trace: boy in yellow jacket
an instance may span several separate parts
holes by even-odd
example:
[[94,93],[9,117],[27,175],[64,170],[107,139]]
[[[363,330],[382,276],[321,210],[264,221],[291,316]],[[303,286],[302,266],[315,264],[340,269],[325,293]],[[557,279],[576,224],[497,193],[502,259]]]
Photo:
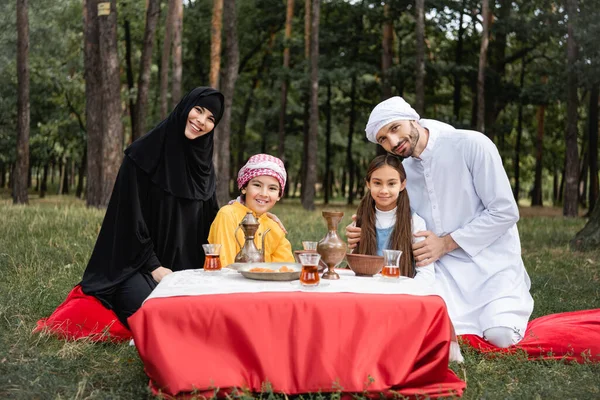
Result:
[[[251,157],[245,165],[239,171],[237,181],[241,194],[236,200],[220,209],[212,224],[208,238],[209,243],[222,245],[220,255],[221,265],[226,266],[234,262],[236,255],[240,249],[234,238],[234,233],[240,222],[249,211],[253,212],[260,224],[255,236],[259,248],[265,231],[270,228],[271,230],[266,236],[264,242],[264,250],[265,262],[294,262],[291,246],[282,229],[273,219],[269,218],[267,214],[282,196],[287,176],[283,162],[276,157],[266,154],[258,154]],[[244,236],[241,228],[237,233],[237,238],[240,243],[244,243]]]

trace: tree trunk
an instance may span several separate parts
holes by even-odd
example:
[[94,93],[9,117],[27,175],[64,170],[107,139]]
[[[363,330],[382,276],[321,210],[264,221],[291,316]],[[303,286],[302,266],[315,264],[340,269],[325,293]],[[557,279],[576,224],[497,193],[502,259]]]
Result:
[[103,120],[104,128],[102,140],[102,199],[101,203],[103,207],[107,206],[122,159],[123,131],[121,120],[122,108],[121,110],[119,63],[117,48],[117,15],[116,0],[111,0],[108,15],[99,15],[98,21],[100,36],[100,55],[102,71],[102,84]]
[[[309,127],[310,123],[309,119],[310,99],[310,83],[303,88],[303,96],[302,96],[304,108],[303,113],[303,156],[301,159],[301,175],[300,184],[302,188],[306,186],[306,178],[307,168],[306,164],[308,157],[308,145]],[[306,63],[305,72],[308,77],[310,74],[309,68],[310,58],[310,45],[311,17],[311,0],[305,0],[304,27],[304,41],[305,59]],[[302,189],[301,198],[304,199],[304,188]]]
[[84,180],[85,172],[87,161],[87,153],[85,150],[81,161],[81,162],[79,166],[78,177],[78,182],[76,192],[76,197],[81,198],[83,198],[84,188]]
[[425,41],[424,43],[425,35],[425,25],[424,6],[425,0],[415,0],[416,38],[416,64],[415,87],[415,109],[418,114],[424,115],[425,101]]
[[455,53],[455,62],[454,83],[453,106],[453,111],[454,117],[457,122],[460,121],[461,97],[462,97],[461,90],[462,90],[461,79],[462,73],[459,72],[459,69],[462,65],[463,41],[464,29],[463,24],[464,12],[466,5],[466,0],[462,0],[461,11],[460,13],[458,34],[457,41],[457,45]]
[[29,65],[29,34],[28,11],[28,0],[17,0],[17,79],[18,85],[17,112],[17,117],[16,164],[13,175],[13,204],[28,204],[28,186],[29,152],[30,116],[30,105],[29,94],[30,88]]
[[132,141],[134,141],[145,133],[146,127],[146,109],[148,106],[148,96],[150,83],[153,45],[158,19],[160,6],[160,0],[148,0],[148,5],[146,15],[146,21],[142,51],[140,62],[136,108],[136,129],[132,135]]
[[582,230],[577,233],[570,243],[570,248],[576,251],[597,250],[600,246],[600,202],[596,202],[596,203],[588,221]]
[[294,10],[294,0],[287,0],[286,20],[284,41],[283,62],[283,78],[281,84],[280,109],[279,118],[278,141],[278,156],[286,165],[285,148],[285,125],[287,102],[288,80],[290,61],[290,43]]
[[[262,78],[263,73],[267,66],[274,42],[275,34],[272,34],[269,43],[256,74],[253,79],[250,89],[250,92],[247,94],[239,124],[238,139],[238,143],[246,143],[246,127],[254,98],[254,93]],[[245,158],[243,146],[238,146],[237,149],[236,171],[240,169],[243,165]],[[263,129],[263,142],[261,148],[261,153],[266,153],[266,137],[269,130],[267,129]]]
[[568,64],[567,83],[567,126],[565,138],[566,147],[565,168],[565,185],[563,209],[563,215],[567,217],[576,217],[578,214],[578,183],[579,167],[577,140],[577,132],[578,82],[575,67],[577,59],[577,46],[574,33],[577,15],[577,0],[566,0],[568,18],[567,59]]
[[580,205],[584,208],[586,208],[587,194],[587,185],[588,173],[589,159],[588,161],[589,152],[585,147],[585,142],[582,147],[582,154],[583,156],[581,160],[580,172],[578,182],[578,201]]
[[60,195],[69,194],[69,185],[70,181],[69,172],[69,161],[70,160],[66,159],[63,165],[62,182],[61,184]]
[[0,163],[0,188],[4,188],[6,184],[6,166],[4,163]]
[[477,86],[477,101],[478,105],[477,112],[477,121],[476,130],[480,132],[485,133],[485,74],[487,51],[489,40],[489,27],[490,15],[488,2],[490,0],[482,0],[482,14],[483,24],[481,36],[481,40],[478,75]]
[[326,155],[324,173],[323,191],[324,199],[324,204],[329,204],[331,188],[331,178],[330,174],[331,168],[331,83],[328,79],[327,87],[327,91],[326,116]]
[[221,91],[225,99],[224,112],[222,119],[217,129],[218,133],[215,134],[216,151],[215,156],[215,169],[217,173],[218,182],[217,187],[217,197],[219,204],[225,204],[229,199],[229,187],[230,165],[229,161],[230,149],[230,137],[232,106],[236,80],[238,76],[239,60],[239,54],[237,32],[237,27],[236,4],[235,0],[224,0],[223,15],[223,23],[225,32],[227,65]]
[[390,14],[390,8],[389,1],[384,4],[384,19],[382,37],[382,62],[381,66],[382,84],[382,100],[389,99],[392,95],[392,91],[390,75],[390,69],[392,65],[393,32],[393,23]]
[[[102,81],[100,60],[98,14],[98,0],[86,0],[84,11],[84,35],[85,39],[84,52],[85,78],[86,112],[87,152],[89,156],[87,162],[87,175],[86,204],[90,207],[102,207],[102,154],[103,120]],[[52,184],[54,184],[55,171],[53,161],[50,175]]]
[[[347,143],[346,164],[346,171],[348,175],[348,184],[349,190],[347,204],[352,206],[354,197],[353,195],[354,175],[352,172],[354,163],[353,160],[352,150],[353,138],[353,133],[355,128],[356,114],[356,85],[357,79],[356,74],[354,74],[351,81],[350,103],[348,137]],[[342,193],[345,194],[345,185],[346,181],[344,178]]]
[[315,186],[317,179],[317,160],[319,119],[318,96],[319,83],[318,78],[319,38],[320,0],[312,0],[311,9],[310,62],[310,124],[307,144],[306,177],[306,185],[302,187],[302,204],[305,210],[314,210],[315,190]]
[[598,198],[599,187],[598,168],[598,108],[600,83],[596,82],[593,86],[590,95],[589,109],[588,116],[589,114],[588,137],[590,181],[588,204],[589,202],[590,213],[594,208]]
[[183,22],[183,0],[175,0],[174,5],[173,30],[172,50],[173,64],[171,99],[173,105],[177,104],[181,99],[182,85],[182,44]]
[[129,20],[125,20],[124,25],[125,34],[126,62],[126,72],[128,88],[128,92],[129,110],[131,126],[132,138],[131,142],[133,140],[134,132],[136,132],[136,107],[132,93],[134,89],[134,74],[132,65],[131,44],[131,40],[130,25]]
[[532,195],[532,199],[531,206],[543,206],[542,189],[542,181],[543,161],[542,163],[543,155],[543,143],[544,133],[545,111],[546,105],[539,105],[537,113],[537,129],[536,152],[536,160],[534,184]]
[[160,115],[161,119],[166,118],[169,109],[168,98],[169,76],[169,70],[171,46],[172,41],[175,12],[175,3],[179,0],[168,0],[168,10],[165,25],[165,33],[162,52],[160,75]]
[[525,59],[522,59],[521,67],[520,80],[520,91],[518,111],[517,130],[517,138],[515,146],[514,174],[515,186],[514,185],[513,195],[517,204],[519,200],[520,186],[520,154],[522,137],[523,129],[522,122],[523,124],[523,91],[524,87],[525,67]]
[[47,190],[47,181],[49,169],[49,164],[45,162],[43,169],[43,173],[40,188],[40,198],[44,198],[46,194]]
[[209,79],[210,86],[217,89],[219,88],[219,80],[221,57],[221,43],[223,7],[223,0],[213,0],[213,10],[211,24],[211,59]]

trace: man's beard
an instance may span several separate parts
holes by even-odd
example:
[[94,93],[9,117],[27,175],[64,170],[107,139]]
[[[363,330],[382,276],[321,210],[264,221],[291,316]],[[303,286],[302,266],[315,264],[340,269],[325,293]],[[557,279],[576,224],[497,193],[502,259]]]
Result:
[[397,152],[397,149],[403,145],[398,146],[394,149],[392,149],[392,153],[400,157],[405,158],[411,157],[418,142],[420,135],[418,130],[411,121],[411,130],[407,139],[408,143],[407,149],[401,154]]

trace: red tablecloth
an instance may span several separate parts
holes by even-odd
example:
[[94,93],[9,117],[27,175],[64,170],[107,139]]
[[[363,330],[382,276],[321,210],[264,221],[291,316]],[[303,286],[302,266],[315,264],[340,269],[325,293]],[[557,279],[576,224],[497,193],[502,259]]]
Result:
[[259,393],[267,382],[274,391],[289,394],[338,391],[351,392],[378,392],[394,390],[407,395],[421,394],[433,397],[441,395],[461,395],[466,385],[447,368],[450,337],[450,322],[443,300],[436,296],[380,295],[337,293],[280,292],[276,293],[247,293],[161,298],[150,299],[129,320],[135,343],[154,388],[171,395],[194,391],[199,392],[236,387]]

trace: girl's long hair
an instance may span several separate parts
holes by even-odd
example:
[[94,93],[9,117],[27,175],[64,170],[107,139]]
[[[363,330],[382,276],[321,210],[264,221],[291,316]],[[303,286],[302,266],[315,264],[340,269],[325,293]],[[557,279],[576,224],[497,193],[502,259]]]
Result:
[[[414,277],[414,259],[412,251],[412,219],[407,191],[403,190],[399,195],[397,201],[396,218],[396,222],[390,236],[388,247],[390,249],[403,251],[400,264],[400,272],[402,276]],[[377,255],[377,243],[375,201],[372,196],[370,190],[368,190],[361,201],[358,207],[356,225],[361,228],[361,232],[360,241],[356,249],[356,253],[362,254]],[[369,165],[365,181],[369,182],[374,171],[387,165],[393,168],[399,173],[401,182],[406,181],[406,174],[399,157],[389,154],[378,156],[372,160]]]

